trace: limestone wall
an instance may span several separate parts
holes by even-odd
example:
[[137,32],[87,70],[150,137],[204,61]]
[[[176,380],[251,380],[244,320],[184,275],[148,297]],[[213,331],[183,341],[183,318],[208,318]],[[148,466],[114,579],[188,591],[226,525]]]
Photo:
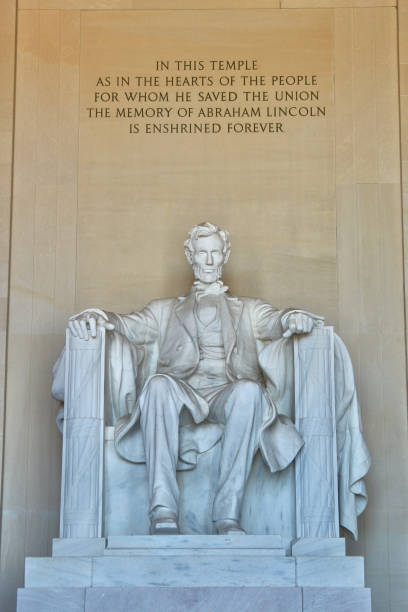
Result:
[[6,353],[7,337],[7,322],[9,287],[10,218],[11,214],[13,139],[14,93],[15,64],[16,2],[7,0],[1,4],[2,16],[0,23],[0,77],[2,85],[0,89],[0,498],[1,500],[4,432],[5,416],[4,404],[5,394]]
[[[349,345],[361,400],[365,435],[374,459],[368,482],[370,504],[360,523],[360,543],[349,545],[349,552],[366,555],[367,585],[373,588],[374,611],[399,611],[407,596],[407,435],[403,245],[401,198],[397,8],[393,0],[276,0],[148,1],[20,0],[18,13],[14,177],[10,279],[10,302],[1,545],[1,610],[13,611],[16,587],[22,585],[24,556],[49,555],[51,538],[57,535],[60,467],[60,440],[54,424],[55,403],[50,397],[51,367],[61,347],[67,316],[92,304],[123,313],[138,308],[154,297],[186,293],[191,276],[181,248],[185,233],[192,224],[207,218],[230,229],[233,248],[225,279],[237,295],[261,295],[277,306],[297,305],[325,315]],[[325,115],[290,118],[281,132],[240,134],[227,131],[228,119],[221,119],[221,134],[146,134],[145,121],[89,117],[96,91],[117,89],[97,85],[98,77],[155,74],[155,61],[197,59],[207,63],[216,58],[241,58],[259,61],[255,75],[317,75],[316,90]],[[400,34],[401,92],[405,94],[405,45]],[[130,133],[130,122],[142,125],[142,134]],[[11,141],[6,141],[5,160],[10,165]],[[398,27],[405,28],[403,3]],[[7,295],[7,257],[3,284]],[[14,32],[12,9],[8,32]],[[117,104],[106,104],[114,115]],[[14,65],[11,50],[7,66]]]

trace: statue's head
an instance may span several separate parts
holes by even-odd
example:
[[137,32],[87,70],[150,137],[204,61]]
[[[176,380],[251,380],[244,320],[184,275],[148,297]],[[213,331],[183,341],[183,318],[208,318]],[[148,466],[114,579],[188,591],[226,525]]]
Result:
[[188,238],[184,243],[186,258],[192,266],[195,278],[204,283],[212,283],[221,278],[223,265],[227,262],[230,254],[231,247],[228,232],[220,228],[216,225],[210,222],[203,222],[193,227],[189,232]]

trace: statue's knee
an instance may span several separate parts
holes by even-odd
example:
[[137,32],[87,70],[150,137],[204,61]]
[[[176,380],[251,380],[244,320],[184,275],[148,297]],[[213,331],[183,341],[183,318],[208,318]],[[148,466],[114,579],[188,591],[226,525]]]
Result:
[[150,378],[146,385],[146,389],[147,391],[160,394],[163,393],[164,395],[168,393],[169,389],[169,382],[166,376],[160,374],[156,374]]
[[171,413],[169,400],[170,390],[170,381],[164,376],[159,374],[151,377],[146,384],[140,397],[139,402],[140,408],[142,415],[147,414],[151,415],[154,413],[158,415],[164,413],[166,407],[169,407],[167,411]]
[[235,393],[239,396],[255,398],[259,397],[262,393],[262,386],[258,383],[254,381],[250,380],[241,380],[234,383],[234,389]]
[[235,383],[232,396],[227,416],[229,418],[233,415],[239,419],[252,420],[257,411],[261,409],[261,405],[260,401],[263,391],[261,385],[253,381],[247,380],[242,380]]

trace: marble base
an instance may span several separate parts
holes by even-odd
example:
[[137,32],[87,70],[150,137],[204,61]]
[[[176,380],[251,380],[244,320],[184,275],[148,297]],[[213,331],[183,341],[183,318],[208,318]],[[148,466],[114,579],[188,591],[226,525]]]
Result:
[[233,587],[280,587],[289,586],[326,587],[364,587],[364,560],[360,557],[348,557],[339,554],[342,544],[341,540],[332,542],[324,541],[320,544],[313,539],[307,543],[299,541],[293,545],[292,550],[304,553],[286,557],[280,536],[252,535],[242,536],[168,535],[164,536],[109,536],[106,541],[96,538],[94,542],[88,539],[58,540],[53,543],[54,556],[50,558],[28,558],[26,562],[25,585],[29,587],[113,587],[124,586],[147,587],[151,586],[184,587]]
[[53,539],[52,548],[52,557],[60,556],[67,557],[72,556],[76,557],[91,556],[91,557],[103,555],[106,546],[106,542],[105,538],[58,538]]
[[240,550],[249,549],[253,550],[262,549],[272,550],[276,549],[283,550],[282,538],[278,535],[218,535],[214,536],[208,535],[182,535],[160,536],[108,536],[106,542],[106,554],[110,554],[110,551],[116,549],[142,549],[149,552],[153,549],[203,549],[214,550],[227,549]]
[[313,556],[318,557],[345,556],[346,553],[345,548],[345,538],[301,538],[296,540],[292,543],[291,550],[292,556]]
[[306,587],[302,588],[303,600],[303,612],[371,612],[371,589],[365,588],[310,588]]
[[84,612],[85,608],[85,602],[86,588],[19,588],[17,594],[17,612]]
[[296,542],[293,546],[294,556],[287,556],[280,536],[205,536],[177,535],[173,536],[110,536],[106,539],[55,540],[53,544],[54,557],[48,558],[26,558],[25,589],[20,589],[18,597],[18,612],[92,612],[108,610],[123,611],[142,610],[202,611],[204,602],[207,609],[221,612],[262,609],[290,612],[318,612],[328,610],[332,612],[370,612],[370,589],[364,589],[364,563],[362,558],[342,556],[343,544],[341,540],[318,542],[314,540]]
[[145,555],[154,556],[160,555],[169,556],[182,556],[186,555],[205,556],[229,556],[232,552],[241,556],[285,556],[285,548],[281,536],[237,535],[219,536],[198,535],[194,536],[184,535],[170,535],[168,536],[111,536],[107,538],[105,556],[132,556]]
[[196,586],[291,586],[295,585],[295,563],[293,558],[269,556],[265,555],[259,556],[243,556],[236,554],[224,555],[198,556],[191,554],[180,557],[170,556],[111,557],[95,558],[93,566],[92,585],[97,586]]
[[322,587],[355,587],[364,586],[364,559],[361,557],[320,557],[307,556],[303,557],[296,557],[296,583],[299,586]]
[[36,588],[19,589],[17,600],[17,612],[113,612],[149,612],[153,610],[161,612],[201,612],[206,609],[215,612],[252,612],[256,610],[266,610],[270,612],[344,612],[371,612],[371,598],[370,589],[360,588],[308,588],[286,587],[113,587],[96,587],[92,588],[56,588],[52,589]]
[[264,550],[254,552],[246,551],[242,554],[233,551],[227,552],[223,550],[218,554],[213,551],[206,554],[196,554],[192,551],[179,554],[147,554],[132,554],[98,557],[77,557],[31,558],[26,559],[25,586],[30,587],[38,587],[141,586],[278,586],[356,587],[364,586],[364,568],[363,559],[358,557],[301,557],[295,558],[274,555]]

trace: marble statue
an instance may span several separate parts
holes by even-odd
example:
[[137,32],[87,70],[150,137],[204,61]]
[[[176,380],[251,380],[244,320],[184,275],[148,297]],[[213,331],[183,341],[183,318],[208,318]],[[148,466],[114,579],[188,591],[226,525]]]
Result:
[[[129,461],[146,463],[149,487],[151,534],[178,533],[179,490],[176,478],[176,469],[193,469],[199,455],[220,441],[222,449],[212,518],[219,534],[244,534],[240,519],[241,504],[254,457],[258,450],[271,472],[283,470],[294,460],[305,441],[281,407],[291,399],[293,388],[293,373],[287,349],[292,346],[293,338],[305,335],[323,326],[323,317],[298,309],[278,310],[260,299],[235,297],[222,281],[222,269],[228,260],[231,250],[228,232],[207,221],[192,228],[185,243],[185,254],[193,269],[194,281],[188,296],[155,300],[139,312],[123,315],[92,308],[70,317],[69,328],[72,335],[83,340],[94,338],[102,326],[107,332],[107,375],[109,403],[115,422],[115,447],[120,456]],[[356,517],[365,509],[366,493],[363,478],[371,462],[361,432],[360,414],[349,356],[341,340],[335,336],[335,398],[340,524],[357,535]],[[54,369],[53,395],[60,400],[64,395],[62,356]]]

